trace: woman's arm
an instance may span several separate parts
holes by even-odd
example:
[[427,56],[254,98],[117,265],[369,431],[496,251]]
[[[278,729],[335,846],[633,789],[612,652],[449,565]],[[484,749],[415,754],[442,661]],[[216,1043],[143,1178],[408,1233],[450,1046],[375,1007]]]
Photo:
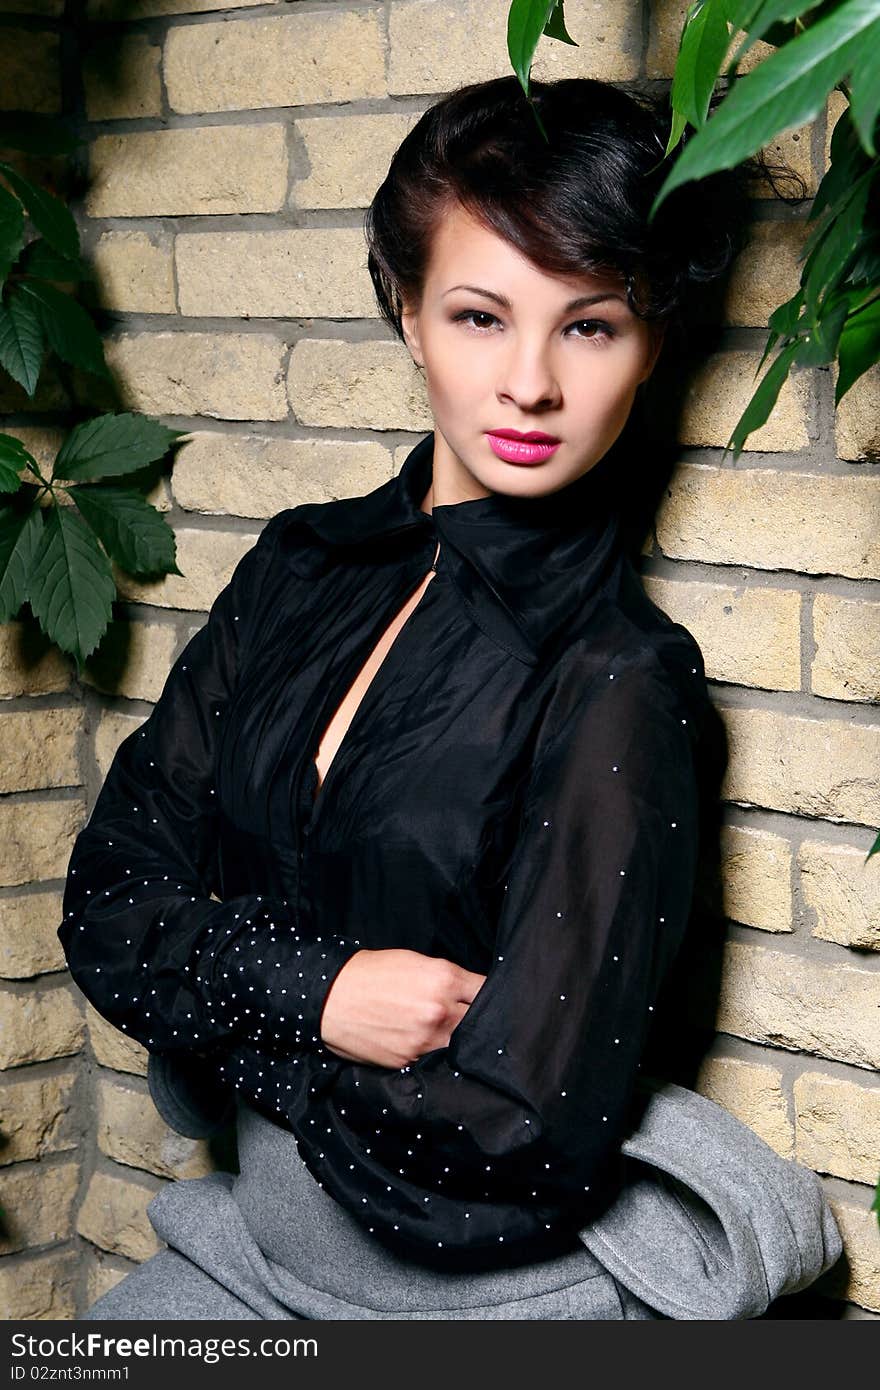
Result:
[[148,720],[120,744],[88,823],[78,835],[69,863],[59,935],[74,981],[102,1016],[153,1051],[205,1051],[227,1039],[310,1045],[319,1040],[320,1011],[337,972],[359,948],[359,943],[328,934],[313,940],[300,939],[292,910],[283,899],[250,893],[218,903],[211,899],[217,838],[214,769],[218,735],[236,680],[243,649],[252,635],[260,587],[276,552],[276,539],[286,512],[272,518],[214,603],[206,623],[182,651]]
[[396,1070],[346,1062],[310,1097],[293,1123],[303,1154],[328,1191],[386,1242],[417,1258],[445,1259],[531,1245],[564,1226],[570,1232],[614,1174],[637,1074],[659,988],[681,942],[690,913],[698,846],[698,795],[693,746],[706,695],[699,647],[673,639],[685,661],[673,678],[654,650],[611,662],[545,747],[533,772],[496,938],[496,956],[485,982],[446,1047]]

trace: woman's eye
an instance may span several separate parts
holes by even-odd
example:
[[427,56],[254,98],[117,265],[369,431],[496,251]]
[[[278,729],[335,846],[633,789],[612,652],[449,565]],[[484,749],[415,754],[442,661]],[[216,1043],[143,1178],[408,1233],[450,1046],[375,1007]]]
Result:
[[[455,321],[458,322],[472,321],[478,319],[494,321],[494,316],[486,311],[465,311],[455,316]],[[483,331],[483,326],[472,322],[469,326],[479,331]]]
[[599,330],[597,332],[586,335],[580,334],[574,335],[579,337],[586,336],[593,340],[605,340],[613,337],[614,333],[610,325],[603,321],[595,320],[583,320],[569,326],[572,328],[582,328]]

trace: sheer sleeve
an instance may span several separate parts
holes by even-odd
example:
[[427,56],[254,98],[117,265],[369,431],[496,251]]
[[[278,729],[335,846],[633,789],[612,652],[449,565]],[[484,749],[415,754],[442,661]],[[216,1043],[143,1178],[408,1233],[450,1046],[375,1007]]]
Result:
[[517,1248],[553,1247],[562,1231],[575,1232],[616,1173],[628,1110],[661,982],[680,945],[689,918],[697,861],[699,814],[694,752],[705,687],[700,652],[689,635],[685,660],[673,675],[654,649],[609,663],[572,705],[535,760],[503,899],[492,967],[449,1044],[398,1070],[345,1062],[313,1097],[294,1127],[306,1162],[325,1187],[385,1243],[412,1257],[451,1267],[458,1260],[514,1259]]
[[[337,972],[360,947],[356,942],[334,936],[302,941],[287,901],[255,893],[214,901],[217,825],[213,780],[218,732],[255,619],[260,586],[273,557],[283,511],[268,523],[213,604],[206,624],[193,636],[174,665],[147,721],[120,743],[88,823],[77,836],[69,863],[58,934],[74,981],[100,1014],[152,1052],[209,1051],[214,1044],[237,1039],[309,1045],[318,1038],[323,1002]],[[289,968],[294,953],[301,975],[294,986]]]

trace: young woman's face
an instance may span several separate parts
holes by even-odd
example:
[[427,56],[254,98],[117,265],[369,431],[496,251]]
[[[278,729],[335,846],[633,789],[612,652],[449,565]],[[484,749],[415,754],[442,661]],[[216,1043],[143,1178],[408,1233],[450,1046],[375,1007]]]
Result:
[[[404,335],[414,361],[423,368],[435,425],[434,500],[448,502],[501,493],[525,497],[546,495],[568,485],[599,462],[624,428],[638,385],[651,374],[663,338],[629,310],[622,281],[614,276],[555,276],[538,269],[503,239],[457,207],[442,219],[435,235],[420,307],[407,306],[401,316]],[[560,442],[554,452],[517,451],[516,459],[502,457],[511,447],[491,436],[495,430],[547,434]],[[595,302],[572,305],[586,296]]]

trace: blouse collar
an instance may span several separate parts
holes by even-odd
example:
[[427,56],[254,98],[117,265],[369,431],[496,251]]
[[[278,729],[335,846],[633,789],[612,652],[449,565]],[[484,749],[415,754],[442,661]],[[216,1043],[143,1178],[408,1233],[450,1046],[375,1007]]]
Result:
[[322,574],[341,553],[359,562],[380,562],[404,550],[422,548],[428,538],[439,539],[447,569],[473,621],[500,646],[528,665],[537,665],[553,641],[574,622],[581,622],[600,598],[618,583],[623,552],[619,516],[603,461],[566,487],[545,497],[528,499],[496,494],[452,504],[434,505],[430,514],[419,506],[431,486],[435,435],[431,432],[410,451],[396,476],[364,496],[300,505],[289,518],[319,543],[303,556],[300,538],[289,553],[294,567],[309,575]]

